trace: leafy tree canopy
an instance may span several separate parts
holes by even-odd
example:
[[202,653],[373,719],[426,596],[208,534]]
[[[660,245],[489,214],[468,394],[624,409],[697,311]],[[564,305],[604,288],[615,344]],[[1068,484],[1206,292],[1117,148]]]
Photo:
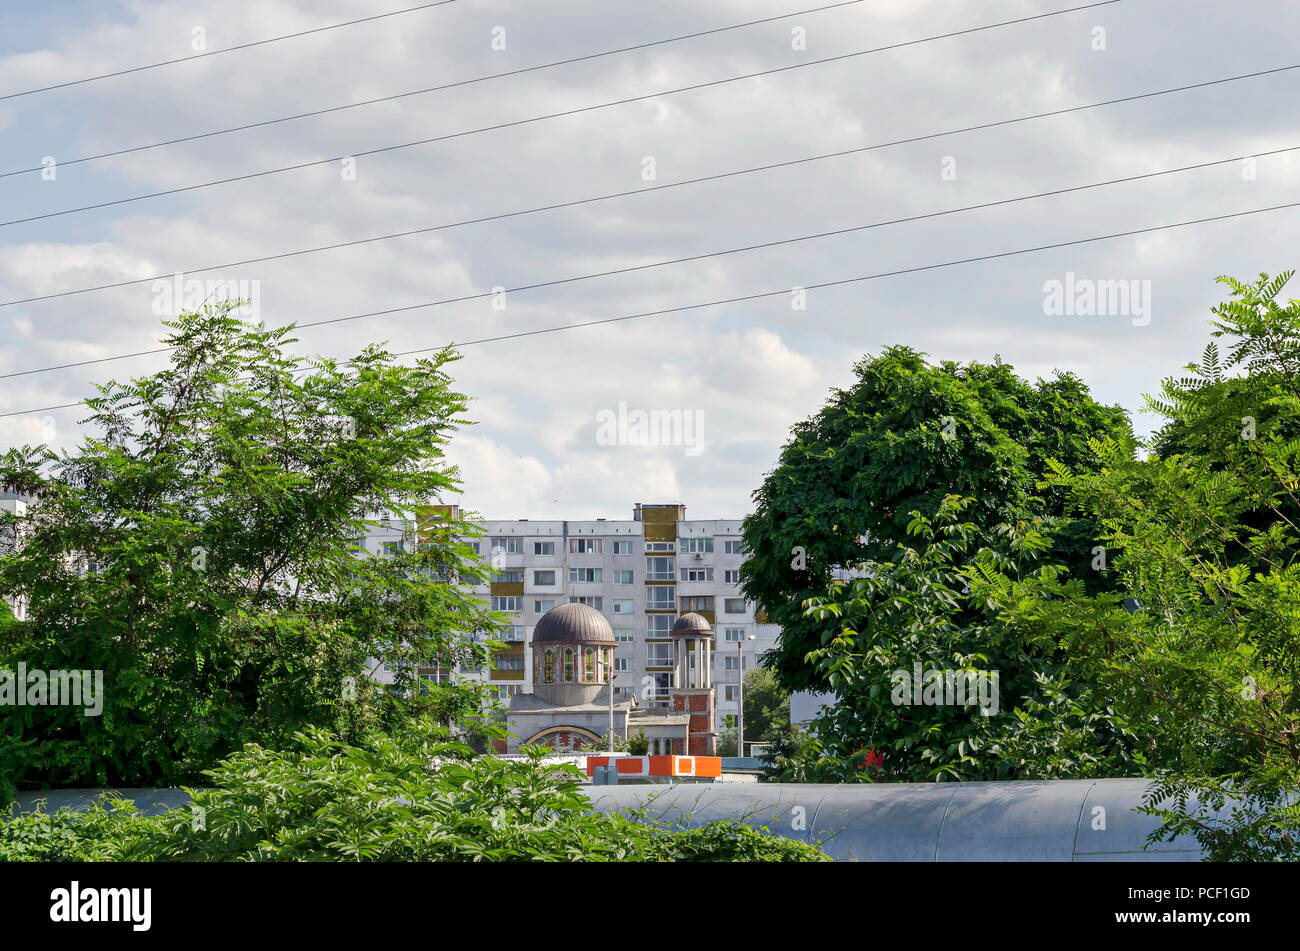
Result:
[[457,473],[444,459],[444,449],[466,406],[444,370],[456,356],[448,350],[404,367],[376,345],[345,361],[307,361],[291,354],[291,330],[245,325],[222,308],[185,315],[169,325],[170,366],[151,376],[101,385],[87,404],[93,434],[71,453],[27,446],[0,454],[0,484],[37,497],[24,516],[0,512],[0,536],[11,532],[21,543],[0,560],[0,590],[27,598],[28,619],[0,627],[0,668],[101,671],[104,697],[100,716],[75,705],[0,707],[0,772],[23,785],[163,785],[192,780],[221,757],[255,739],[271,746],[308,725],[335,728],[347,735],[373,728],[394,715],[385,693],[365,674],[381,661],[398,672],[400,691],[421,664],[483,664],[497,622],[465,588],[445,581],[477,578],[473,551],[458,539],[475,528],[453,517],[430,521],[397,559],[358,558],[356,545],[377,513],[407,513],[457,487]]
[[[1088,440],[1103,434],[1122,435],[1130,431],[1124,410],[1096,403],[1081,380],[1065,372],[1031,384],[1019,378],[1005,362],[930,365],[919,352],[897,346],[857,363],[855,385],[835,392],[819,414],[796,425],[776,467],[754,494],[755,510],[745,521],[744,538],[750,556],[741,571],[745,592],[783,629],[779,647],[769,659],[788,689],[826,685],[805,657],[835,635],[824,619],[804,613],[803,601],[824,594],[839,568],[889,560],[916,512],[933,516],[948,494],[973,499],[965,518],[987,530],[1022,517],[1062,517],[1064,498],[1060,490],[1038,487],[1052,458],[1074,467],[1087,467],[1092,456]],[[1059,559],[1083,566],[1096,534],[1087,520],[1054,525],[1052,534]]]
[[651,808],[629,817],[616,812],[598,813],[580,790],[580,775],[574,767],[544,762],[544,748],[534,747],[525,761],[477,755],[461,744],[447,742],[446,732],[416,723],[394,735],[374,735],[355,747],[317,730],[302,733],[284,750],[275,751],[251,744],[214,767],[190,806],[151,818],[139,816],[125,799],[109,799],[84,812],[33,812],[0,819],[0,861],[661,861],[828,861],[820,848],[737,821],[711,822],[686,831],[655,820]]
[[1034,523],[1005,526],[992,537],[961,517],[972,501],[950,495],[933,518],[916,512],[890,562],[868,562],[862,577],[832,583],[827,595],[809,600],[809,612],[836,626],[835,636],[807,657],[838,697],[835,705],[815,721],[811,762],[789,764],[789,779],[807,781],[908,781],[1075,778],[1132,774],[1141,756],[1139,743],[1095,690],[1090,668],[1076,662],[1053,636],[1005,623],[998,615],[998,602],[984,590],[987,576],[999,578],[999,594],[1014,602],[1026,578],[1033,593],[1061,571],[1040,562],[1050,543]]
[[[1279,299],[1290,272],[1248,283],[1221,277],[1233,296],[1216,309],[1211,343],[1185,377],[1168,379],[1148,405],[1167,421],[1147,447],[1121,439],[1099,441],[1102,469],[1080,472],[1058,465],[1052,479],[1081,508],[1098,514],[1117,587],[1129,598],[1127,610],[1111,595],[1088,595],[1076,587],[1046,584],[1037,592],[1011,599],[996,580],[986,590],[1007,623],[1038,636],[1057,638],[1098,671],[1101,686],[1127,722],[1154,749],[1153,762],[1166,770],[1149,807],[1168,821],[1160,835],[1196,834],[1215,860],[1297,857],[1300,838],[1300,693],[1300,520],[1300,301]],[[1207,806],[1236,802],[1228,822],[1212,822]]]

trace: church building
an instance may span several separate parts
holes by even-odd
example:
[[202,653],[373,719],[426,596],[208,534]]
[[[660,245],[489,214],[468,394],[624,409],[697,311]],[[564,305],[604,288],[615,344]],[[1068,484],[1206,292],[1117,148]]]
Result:
[[[532,692],[512,695],[506,725],[511,734],[505,752],[516,753],[522,743],[541,744],[566,753],[585,743],[602,745],[610,728],[611,694],[616,680],[615,657],[618,643],[604,614],[586,605],[574,602],[556,605],[537,622],[532,636]],[[671,631],[674,649],[674,669],[668,709],[644,707],[637,702],[638,685],[622,685],[632,687],[626,699],[613,698],[613,730],[617,737],[635,737],[644,731],[650,754],[713,755],[717,744],[713,725],[713,686],[711,681],[713,630],[701,615],[690,613],[678,618]]]

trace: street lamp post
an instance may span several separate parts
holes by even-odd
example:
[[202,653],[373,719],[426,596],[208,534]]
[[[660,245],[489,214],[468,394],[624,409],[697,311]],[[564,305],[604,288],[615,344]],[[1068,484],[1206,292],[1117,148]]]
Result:
[[[744,686],[744,665],[743,646],[745,638],[737,641],[738,657],[738,675],[739,683],[737,697],[738,706],[737,723],[737,755],[743,757],[744,753],[743,743],[744,731],[744,702],[743,698]],[[746,639],[753,641],[757,637],[751,634]]]
[[615,684],[617,672],[611,669],[608,673],[609,688],[608,719],[608,737],[607,746],[610,757],[610,766],[613,766],[615,720],[614,705]]

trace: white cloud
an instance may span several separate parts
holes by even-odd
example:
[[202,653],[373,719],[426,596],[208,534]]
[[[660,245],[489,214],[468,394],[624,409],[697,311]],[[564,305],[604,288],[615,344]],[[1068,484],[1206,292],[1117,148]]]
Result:
[[[786,289],[1295,200],[1300,157],[1262,158],[1250,183],[1232,165],[513,294],[504,313],[477,299],[301,331],[304,352],[346,356],[373,339],[407,350],[772,291],[765,299],[474,346],[450,369],[479,424],[458,437],[452,455],[464,465],[468,501],[489,516],[623,516],[635,500],[683,500],[697,516],[741,515],[793,423],[813,413],[863,354],[906,343],[941,359],[1005,359],[1029,376],[1074,369],[1105,399],[1129,406],[1202,348],[1208,308],[1223,297],[1213,277],[1294,267],[1300,217],[1284,212],[809,291],[809,310],[792,311]],[[1175,0],[1149,0],[1056,17],[651,100],[358,158],[355,182],[330,164],[0,229],[0,302],[436,225],[881,143],[1287,63],[1300,12],[1282,0],[1263,0],[1251,19],[1217,7],[1189,19]],[[236,268],[212,276],[258,279],[269,322],[321,320],[733,248],[1289,146],[1285,78],[1264,78],[586,205]],[[5,103],[6,172],[53,153],[60,161],[789,12],[785,0],[629,5],[567,0],[553,5],[468,2]],[[4,220],[372,149],[1043,12],[1032,0],[940,3],[887,0],[82,165],[61,165],[57,180],[0,178]],[[213,48],[352,18],[355,4],[275,0],[134,2],[0,48],[0,91],[21,89],[187,54],[192,26],[203,25]],[[13,330],[0,354],[5,372],[150,348],[159,332],[148,285],[4,308]],[[1047,320],[1042,311],[1042,282],[1070,270],[1095,277],[1152,279],[1155,309],[1149,328]],[[598,446],[595,414],[620,403],[703,412],[705,452]],[[150,371],[161,358],[146,358],[0,381],[0,406],[20,410],[82,399],[92,381]],[[0,446],[33,439],[41,427],[2,420]],[[76,412],[57,413],[60,440],[76,435]],[[809,50],[790,50],[790,26],[807,26]],[[508,50],[492,52],[489,29],[507,26]],[[1108,51],[1090,49],[1095,24],[1108,26]],[[640,180],[644,155],[656,157],[658,182]],[[956,158],[958,179],[939,177],[944,157]]]

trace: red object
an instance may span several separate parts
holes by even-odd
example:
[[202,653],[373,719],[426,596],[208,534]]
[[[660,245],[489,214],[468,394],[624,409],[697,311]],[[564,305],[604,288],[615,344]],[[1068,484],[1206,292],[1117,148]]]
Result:
[[862,769],[869,767],[879,767],[883,765],[883,753],[877,752],[873,746],[868,751],[859,750],[858,753],[864,753],[864,762],[856,767]]

